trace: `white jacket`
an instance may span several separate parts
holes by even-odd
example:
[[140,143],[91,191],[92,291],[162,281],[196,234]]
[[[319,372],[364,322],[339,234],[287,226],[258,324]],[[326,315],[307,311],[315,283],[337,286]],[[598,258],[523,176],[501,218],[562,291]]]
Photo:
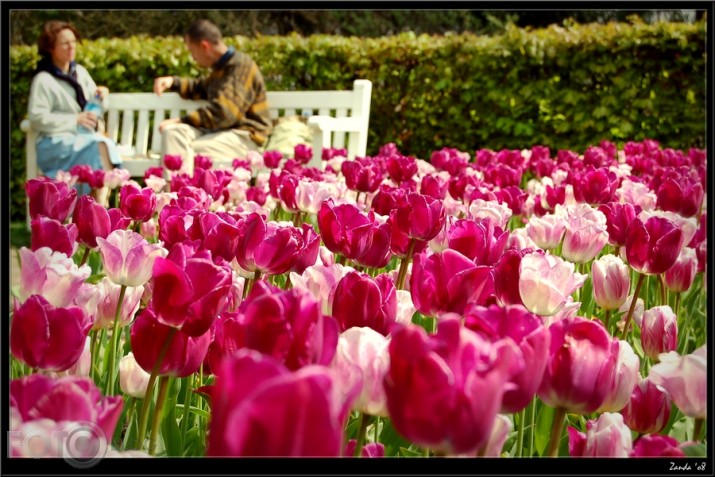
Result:
[[[46,72],[38,72],[31,82],[28,110],[28,116],[32,128],[38,132],[38,140],[45,136],[62,133],[77,133],[77,118],[81,110],[75,98],[75,92],[73,88],[68,82],[58,79]],[[85,94],[85,98],[89,98],[97,89],[97,85],[83,66],[76,65],[77,79]],[[104,99],[104,107],[106,111],[107,98]]]

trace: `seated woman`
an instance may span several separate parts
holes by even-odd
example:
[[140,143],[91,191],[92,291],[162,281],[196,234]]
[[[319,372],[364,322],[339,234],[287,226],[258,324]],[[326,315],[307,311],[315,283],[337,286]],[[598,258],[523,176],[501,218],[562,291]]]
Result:
[[[106,107],[108,90],[105,86],[98,87],[85,68],[75,62],[76,49],[79,33],[72,24],[60,21],[50,21],[45,24],[38,41],[38,49],[41,56],[31,84],[29,102],[29,120],[33,129],[38,130],[37,157],[38,166],[45,176],[55,178],[59,170],[68,171],[73,165],[86,164],[95,169],[109,170],[122,164],[116,143],[97,131],[100,119],[94,113],[83,110],[90,96],[100,95]],[[95,198],[101,203],[106,201],[107,188],[98,192]],[[80,188],[79,193],[89,192]]]

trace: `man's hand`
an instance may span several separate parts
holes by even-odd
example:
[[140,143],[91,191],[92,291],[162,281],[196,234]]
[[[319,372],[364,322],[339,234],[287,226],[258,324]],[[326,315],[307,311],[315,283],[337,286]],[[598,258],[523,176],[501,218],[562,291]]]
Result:
[[181,122],[180,118],[169,118],[160,122],[159,127],[159,131],[163,133],[165,128],[170,125],[174,124],[178,124]]
[[155,79],[153,91],[158,95],[160,95],[168,88],[172,87],[173,83],[173,76],[166,76],[164,77],[159,77]]

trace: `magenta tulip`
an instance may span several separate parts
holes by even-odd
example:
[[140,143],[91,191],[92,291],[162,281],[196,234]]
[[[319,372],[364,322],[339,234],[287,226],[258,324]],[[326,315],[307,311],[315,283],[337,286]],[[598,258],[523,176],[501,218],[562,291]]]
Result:
[[428,316],[437,316],[441,313],[448,312],[463,313],[467,303],[472,302],[481,303],[494,289],[490,266],[475,266],[474,262],[455,250],[448,249],[443,252],[429,255],[422,253],[415,255],[410,282],[410,290],[413,302],[418,311]]
[[14,311],[10,327],[10,351],[15,358],[31,367],[52,371],[65,371],[77,362],[85,347],[85,340],[92,325],[90,317],[79,307],[56,308],[40,295],[33,295]]
[[510,248],[505,251],[498,263],[494,266],[493,273],[495,294],[499,302],[503,305],[524,305],[519,290],[520,268],[521,261],[523,256],[532,252],[529,248],[521,250]]
[[339,253],[351,259],[362,255],[369,246],[372,235],[373,221],[367,216],[361,213],[355,205],[349,204],[334,205],[333,199],[327,199],[322,205],[318,213],[318,224],[321,236],[327,248],[334,253]]
[[[159,368],[158,374],[180,377],[186,377],[197,371],[206,356],[211,339],[210,331],[196,337],[190,336],[179,329],[174,333],[165,356]],[[131,327],[131,345],[136,361],[144,371],[151,373],[159,355],[160,350],[166,341],[172,328],[159,322],[151,308],[146,308],[139,315]]]
[[516,305],[503,308],[496,305],[487,307],[478,306],[469,307],[465,314],[465,326],[483,336],[491,342],[495,342],[501,339],[509,339],[517,345],[527,366],[523,371],[513,376],[510,382],[514,385],[504,393],[500,413],[513,413],[521,411],[531,402],[541,382],[547,361],[550,341],[550,332],[543,326],[541,318],[529,312],[522,306]]
[[382,274],[373,279],[369,275],[355,271],[349,273],[342,278],[335,289],[332,311],[334,317],[339,321],[341,332],[353,327],[369,327],[383,335],[388,334],[396,320],[397,306],[395,285],[388,275]]
[[29,214],[31,219],[35,219],[42,216],[57,220],[62,223],[71,215],[76,203],[77,195],[77,191],[69,186],[64,182],[43,177],[28,180],[25,185],[25,190],[28,198],[29,206]]
[[136,186],[132,184],[125,184],[120,190],[120,208],[123,214],[135,221],[143,222],[149,220],[152,216],[156,208],[156,197],[153,191],[147,187],[140,189]]
[[337,390],[335,379],[326,367],[310,366],[294,372],[290,371],[274,359],[254,351],[242,350],[234,355],[226,358],[215,372],[216,384],[210,389],[212,418],[209,424],[207,456],[234,456],[293,457],[306,456],[339,457],[344,449],[343,430],[349,410],[349,403],[342,400]]
[[635,442],[630,457],[642,458],[647,457],[686,457],[686,455],[680,447],[679,441],[669,436],[654,434],[640,436]]
[[704,196],[704,190],[702,185],[698,179],[686,174],[676,174],[668,178],[656,188],[657,200],[656,205],[659,209],[678,213],[685,217],[690,217],[695,215],[700,211]]
[[286,272],[293,268],[305,251],[305,243],[302,231],[296,227],[279,225],[275,222],[266,222],[262,215],[254,212],[248,215],[245,220],[238,222],[239,235],[236,258],[240,266],[250,272],[258,271],[263,274],[278,275]]
[[[384,444],[377,442],[372,442],[365,444],[362,448],[361,453],[361,457],[366,458],[379,458],[385,456],[385,448]],[[354,456],[355,451],[357,444],[357,440],[351,438],[346,445],[344,455],[347,456]]]
[[643,222],[639,218],[635,218],[628,227],[626,231],[626,256],[631,267],[642,274],[655,275],[667,271],[676,261],[680,253],[684,240],[683,231],[672,222],[665,218],[654,216]]
[[399,185],[404,182],[410,181],[417,172],[418,168],[417,167],[416,159],[413,157],[404,156],[398,153],[399,154],[394,154],[387,157],[386,166],[387,172],[391,180]]
[[228,294],[232,284],[231,268],[225,263],[221,266],[213,263],[211,259],[195,256],[184,260],[174,261],[160,257],[155,260],[152,272],[152,299],[150,305],[156,316],[158,322],[181,330],[189,336],[198,337],[207,332],[216,316],[224,311],[227,305]]
[[78,229],[79,241],[91,248],[97,248],[97,237],[106,238],[112,230],[110,216],[106,208],[87,195],[83,195],[79,200],[73,214],[73,221],[76,225]]
[[389,347],[390,365],[384,383],[389,414],[395,428],[402,436],[419,445],[450,454],[473,452],[485,445],[489,439],[506,386],[513,374],[520,371],[524,365],[513,342],[504,340],[491,344],[472,331],[462,327],[457,318],[446,318],[440,322],[436,335],[428,336],[423,328],[413,325],[400,326],[393,333]]
[[628,425],[630,429],[642,434],[651,434],[659,432],[663,430],[669,420],[671,409],[671,400],[669,394],[662,388],[653,383],[652,379],[640,379],[634,388],[627,404],[620,412],[624,417],[624,422]]
[[504,252],[509,233],[496,226],[490,217],[476,220],[466,219],[457,220],[446,232],[449,248],[459,252],[479,265],[485,265],[492,266],[498,262]]
[[606,204],[601,204],[598,209],[606,216],[606,227],[608,234],[608,243],[615,246],[624,246],[626,242],[626,231],[629,224],[637,217],[641,210],[641,206],[635,206],[629,203],[610,202]]
[[166,168],[170,171],[176,171],[180,170],[183,162],[181,155],[165,155],[163,158],[163,163]]
[[34,251],[43,247],[47,247],[54,251],[63,253],[69,257],[73,255],[77,248],[78,227],[73,223],[64,225],[59,221],[42,216],[31,221],[31,249]]
[[609,387],[603,385],[612,381],[618,356],[614,353],[612,341],[608,333],[600,323],[579,317],[559,320],[550,326],[551,340],[548,360],[543,379],[537,394],[549,407],[562,408],[569,412],[585,414],[593,412],[601,406],[609,394]]
[[443,224],[445,213],[442,201],[429,196],[422,195],[417,193],[411,193],[407,195],[404,203],[398,205],[395,211],[395,221],[394,225],[402,232],[411,238],[423,241],[428,241],[435,237],[441,229]]
[[599,204],[608,203],[614,200],[615,193],[619,185],[618,179],[615,173],[606,167],[599,167],[587,166],[586,170],[579,174],[573,183],[574,196],[577,202],[592,204]]
[[372,161],[367,159],[362,161],[358,160],[342,162],[341,171],[345,178],[347,187],[351,190],[362,192],[375,192],[383,181],[385,173],[380,167],[378,163]]
[[104,439],[110,443],[123,408],[123,400],[121,396],[111,396],[103,397],[100,391],[89,378],[70,376],[58,378],[53,378],[39,374],[28,376],[10,381],[10,402],[11,408],[17,409],[21,418],[24,422],[48,419],[56,422],[69,421],[89,422],[96,425],[95,431],[104,435],[95,436]]

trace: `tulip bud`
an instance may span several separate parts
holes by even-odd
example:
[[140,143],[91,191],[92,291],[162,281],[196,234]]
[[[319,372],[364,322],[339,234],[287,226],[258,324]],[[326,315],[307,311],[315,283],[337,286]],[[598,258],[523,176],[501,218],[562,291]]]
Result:
[[649,357],[657,362],[659,354],[674,351],[677,347],[678,342],[677,337],[678,331],[677,322],[677,318],[670,306],[657,306],[645,311],[640,325],[641,329],[641,342],[644,353]]
[[572,427],[568,428],[569,438],[569,452],[572,457],[628,457],[633,447],[630,429],[624,423],[621,414],[607,412],[600,415],[597,420],[591,420],[587,422],[587,432],[584,434],[577,431]]
[[630,287],[630,269],[620,258],[610,254],[601,257],[593,262],[592,267],[593,297],[598,306],[605,310],[614,310],[623,305],[628,295]]
[[120,387],[123,392],[128,395],[137,398],[144,399],[147,390],[150,374],[143,370],[136,361],[132,352],[130,352],[119,360],[119,375]]
[[664,275],[664,281],[667,288],[676,292],[683,292],[688,290],[692,284],[696,273],[698,270],[698,260],[696,252],[693,248],[684,247],[680,253],[673,266],[668,269]]
[[632,391],[630,399],[624,408],[620,411],[624,418],[624,422],[628,425],[629,428],[642,434],[652,434],[662,431],[669,419],[671,410],[671,400],[669,394],[662,388],[658,386],[650,379],[640,379]]

